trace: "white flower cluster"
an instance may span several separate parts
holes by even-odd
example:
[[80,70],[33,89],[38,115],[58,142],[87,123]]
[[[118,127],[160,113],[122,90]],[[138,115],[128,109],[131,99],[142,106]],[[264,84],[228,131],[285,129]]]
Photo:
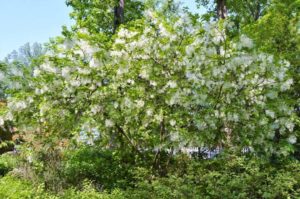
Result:
[[[212,23],[205,26],[194,27],[190,24],[187,16],[169,23],[164,18],[157,18],[155,11],[146,11],[147,20],[143,23],[143,28],[132,30],[121,28],[118,33],[111,48],[104,53],[90,41],[81,38],[72,40],[70,44],[66,43],[62,53],[63,57],[56,58],[61,61],[61,66],[57,66],[52,62],[46,60],[43,65],[34,70],[34,80],[32,84],[35,108],[27,111],[37,111],[36,116],[45,121],[50,121],[54,124],[64,121],[73,121],[75,117],[78,123],[69,126],[75,131],[77,127],[87,120],[95,122],[95,126],[101,128],[101,133],[109,136],[121,128],[135,139],[142,140],[143,136],[160,140],[158,129],[165,130],[169,139],[176,142],[186,136],[186,142],[191,142],[196,136],[198,140],[221,141],[217,133],[232,133],[233,139],[238,140],[240,136],[247,137],[254,142],[267,136],[265,132],[273,132],[278,127],[291,134],[294,130],[294,123],[289,118],[294,110],[286,104],[279,103],[278,94],[291,88],[293,81],[288,74],[289,67],[287,63],[279,63],[271,56],[256,52],[247,52],[254,47],[252,40],[243,35],[237,43],[226,41],[226,35],[224,30],[220,30],[217,25]],[[14,112],[26,111],[30,103],[20,95],[8,103],[8,108]],[[296,138],[290,137],[289,142],[294,143]],[[138,137],[133,134],[138,133]]]
[[27,106],[27,105],[25,101],[9,101],[7,105],[10,110],[15,111],[20,111],[28,107]]
[[239,45],[240,43],[239,48],[244,48],[242,47],[248,48],[252,48],[253,46],[253,42],[250,38],[245,35],[242,35],[240,38],[240,40]]
[[[57,73],[58,71],[58,69],[52,65],[51,64],[49,61],[47,61],[43,63],[40,67],[40,69],[46,72],[51,73]],[[38,72],[36,72],[37,74],[38,76]]]
[[0,118],[0,126],[3,126],[4,124],[4,120],[1,116]]

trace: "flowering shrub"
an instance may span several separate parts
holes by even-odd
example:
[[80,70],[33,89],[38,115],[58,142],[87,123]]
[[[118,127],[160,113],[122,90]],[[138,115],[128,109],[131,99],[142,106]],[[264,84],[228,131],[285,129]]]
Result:
[[[263,142],[263,150],[269,152],[277,152],[285,155],[291,152],[298,133],[294,131],[294,117],[293,108],[284,94],[290,89],[293,81],[288,73],[289,63],[255,50],[255,44],[244,34],[237,41],[232,41],[227,38],[224,30],[228,25],[226,21],[206,24],[192,23],[189,16],[182,14],[167,17],[149,9],[144,19],[121,28],[111,43],[104,34],[90,35],[84,28],[69,38],[58,38],[44,58],[43,62],[34,71],[27,90],[14,90],[8,100],[8,110],[2,119],[13,120],[21,131],[34,132],[46,139],[55,137],[57,144],[64,138],[76,137],[84,133],[106,146],[127,146],[138,153],[145,150],[177,149],[184,146],[227,146],[248,147],[252,150],[260,150]],[[284,138],[279,148],[273,140],[277,131]]]

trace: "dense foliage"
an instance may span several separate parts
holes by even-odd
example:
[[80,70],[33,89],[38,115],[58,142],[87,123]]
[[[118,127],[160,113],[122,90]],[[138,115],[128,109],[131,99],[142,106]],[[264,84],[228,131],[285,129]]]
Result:
[[[153,178],[147,171],[140,169],[137,173],[135,179],[135,187],[128,186],[126,190],[114,189],[109,192],[99,192],[101,188],[86,181],[81,184],[80,191],[73,188],[70,188],[59,194],[52,194],[46,191],[43,184],[32,185],[30,182],[11,174],[6,176],[0,180],[1,189],[0,194],[1,198],[72,198],[102,198],[121,199],[130,198],[137,199],[146,198],[144,199],[159,198],[165,199],[174,198],[249,198],[295,198],[299,198],[300,179],[299,170],[300,172],[299,162],[292,160],[284,160],[275,166],[270,165],[268,161],[257,158],[238,157],[233,155],[226,155],[214,160],[191,161],[185,162],[189,166],[184,168],[177,168],[178,170],[166,178]],[[177,172],[185,170],[184,174]],[[151,183],[148,182],[151,178]]]
[[[202,198],[299,198],[299,135],[299,19],[299,1],[255,1],[238,6],[243,1],[228,1],[225,8],[225,1],[198,1],[199,5],[210,7],[212,12],[201,16],[191,13],[172,1],[125,1],[125,22],[114,32],[113,9],[118,3],[114,1],[97,1],[69,0],[66,4],[73,7],[71,17],[77,21],[72,30],[64,28],[62,36],[50,41],[47,45],[47,53],[42,53],[25,63],[20,61],[1,63],[2,85],[4,104],[1,108],[0,126],[14,125],[13,132],[18,138],[14,157],[18,159],[17,164],[7,164],[9,155],[0,158],[0,175],[7,175],[1,179],[0,197],[11,198]],[[200,150],[218,151],[216,157],[206,156]],[[12,188],[21,191],[14,195]],[[187,152],[196,148],[194,154]]]

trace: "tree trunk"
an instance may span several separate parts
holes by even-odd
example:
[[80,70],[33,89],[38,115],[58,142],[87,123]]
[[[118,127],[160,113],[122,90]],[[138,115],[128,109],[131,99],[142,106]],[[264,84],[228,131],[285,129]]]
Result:
[[255,22],[256,21],[260,18],[261,12],[261,4],[258,2],[256,6],[256,11],[253,17],[254,17]]
[[220,19],[224,19],[228,16],[227,15],[226,0],[217,0],[217,18]]
[[119,5],[114,8],[114,26],[113,33],[115,33],[120,24],[124,23],[124,10],[125,0],[120,0],[119,3]]

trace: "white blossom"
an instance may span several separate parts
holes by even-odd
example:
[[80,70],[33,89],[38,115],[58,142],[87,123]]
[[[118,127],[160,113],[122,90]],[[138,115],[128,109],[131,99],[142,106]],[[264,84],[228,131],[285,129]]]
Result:
[[0,81],[4,81],[5,79],[5,74],[4,73],[0,71]]
[[154,12],[153,11],[148,9],[149,10],[147,10],[144,12],[146,17],[150,18],[154,18]]
[[80,40],[78,43],[79,48],[83,51],[84,54],[91,56],[95,53],[99,51],[99,49],[95,46],[91,46],[88,42],[84,40]]
[[253,43],[251,39],[245,35],[242,35],[240,38],[240,43],[241,47],[252,48],[253,47]]
[[41,93],[39,88],[35,88],[35,93],[36,95],[40,95]]
[[49,87],[45,85],[39,90],[40,94],[43,94],[49,91]]
[[163,120],[163,116],[161,114],[157,114],[155,115],[154,116],[155,120],[158,120],[156,121],[161,122]]
[[168,81],[167,86],[169,86],[171,88],[176,88],[177,87],[177,83],[174,81]]
[[33,76],[36,77],[38,77],[39,76],[41,72],[40,69],[36,68],[35,68],[33,72]]
[[3,126],[4,124],[4,120],[1,116],[0,118],[0,126]]
[[62,47],[63,45],[64,50],[68,50],[74,47],[75,43],[73,40],[67,39],[66,39],[63,44]]
[[293,79],[288,79],[288,80],[283,83],[282,83],[281,87],[281,91],[284,91],[290,89],[290,88],[293,83]]
[[123,52],[119,51],[110,51],[110,55],[116,57],[121,57],[123,54]]
[[8,102],[8,104],[7,104],[10,109],[16,111],[20,111],[26,108],[27,106],[27,104],[23,101],[17,101],[15,102]]
[[39,111],[40,109],[40,116],[44,116],[46,112],[47,114],[47,111],[49,111],[50,106],[49,108],[46,104],[42,104],[44,105],[41,105]]
[[5,119],[11,121],[13,120],[13,115],[11,111],[7,112],[7,114],[5,115]]
[[132,85],[136,82],[132,79],[129,79],[128,78],[127,83]]
[[30,156],[27,156],[27,160],[30,164],[31,163],[33,162],[33,158],[32,155],[28,155]]
[[91,113],[95,115],[101,111],[102,107],[98,105],[93,105],[91,108]]
[[278,97],[278,93],[274,91],[271,91],[269,92],[265,95],[271,99],[276,99]]
[[193,45],[190,45],[186,47],[186,53],[189,57],[190,56],[195,52],[194,47]]
[[290,122],[292,121],[287,121],[285,124],[286,128],[291,132],[293,131],[294,127],[294,123]]
[[266,115],[270,116],[271,118],[275,118],[275,113],[274,112],[270,110],[267,110],[265,111]]
[[118,102],[114,102],[113,105],[116,110],[119,106],[119,103]]
[[176,125],[176,121],[172,119],[173,120],[169,120],[171,121],[169,122],[171,126],[175,126]]
[[295,144],[297,141],[297,137],[293,135],[292,135],[288,138],[288,142],[291,144]]
[[47,72],[52,73],[57,73],[58,69],[50,64],[50,62],[47,62],[43,63],[40,67],[41,69]]
[[153,114],[153,110],[152,109],[148,109],[146,112],[147,116],[152,116]]
[[124,67],[120,68],[117,70],[117,75],[121,75],[125,73],[128,73],[129,71],[129,69],[127,68],[122,68]]
[[84,28],[81,28],[77,31],[80,33],[85,34],[89,34],[89,33],[88,29]]
[[96,68],[100,66],[101,66],[101,64],[97,59],[93,57],[90,61],[89,64],[90,67],[92,68]]
[[68,77],[71,70],[69,67],[64,67],[61,71],[61,75],[64,77]]
[[133,107],[132,106],[132,102],[129,98],[125,97],[124,101],[124,105],[129,108]]
[[138,100],[136,101],[136,105],[139,109],[140,108],[144,107],[145,103],[143,100]]
[[75,87],[79,87],[81,85],[80,81],[76,80],[72,80],[71,79],[70,84]]
[[280,81],[282,81],[283,80],[285,76],[285,72],[284,71],[280,71],[282,72],[277,73],[277,76]]
[[150,85],[154,87],[158,86],[156,85],[158,84],[154,81],[150,81]]
[[[123,28],[119,30],[118,35],[118,36],[122,38],[123,37],[127,38],[131,38],[138,34],[137,32],[133,32]],[[120,41],[118,41],[122,43],[124,42]]]
[[165,27],[164,28],[163,24],[159,24],[159,28],[160,32],[161,35],[166,37],[170,34],[169,33]]
[[149,74],[148,74],[147,70],[143,69],[142,71],[141,69],[140,76],[141,78],[148,79],[149,78]]
[[125,44],[125,40],[124,39],[120,39],[118,37],[115,41],[115,44]]
[[114,122],[112,120],[106,119],[105,122],[105,126],[109,128],[114,126]]
[[78,68],[78,73],[85,75],[91,74],[90,73],[91,71],[85,68],[82,68],[78,67],[77,70]]
[[179,136],[178,132],[172,132],[170,135],[170,140],[173,141],[178,141],[179,140]]

